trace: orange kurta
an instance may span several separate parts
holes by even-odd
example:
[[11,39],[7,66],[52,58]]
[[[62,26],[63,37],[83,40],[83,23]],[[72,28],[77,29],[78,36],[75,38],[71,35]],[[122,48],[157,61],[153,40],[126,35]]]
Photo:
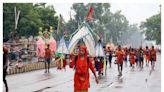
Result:
[[156,60],[156,50],[155,49],[151,49],[150,52],[151,55],[154,60],[155,62]]
[[133,64],[135,63],[135,53],[136,52],[132,51],[130,53],[130,63]]
[[119,64],[123,63],[124,57],[124,52],[122,51],[117,50],[116,53],[117,60],[117,64]]
[[145,54],[145,57],[146,61],[150,61],[150,50],[149,49],[145,50],[147,49],[144,50]]

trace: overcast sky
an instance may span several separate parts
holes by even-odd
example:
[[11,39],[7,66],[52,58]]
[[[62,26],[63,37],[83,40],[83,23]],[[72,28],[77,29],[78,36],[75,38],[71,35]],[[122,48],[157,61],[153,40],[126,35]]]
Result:
[[[117,10],[121,10],[123,15],[126,16],[126,17],[130,24],[136,23],[140,24],[141,22],[146,20],[146,18],[148,18],[155,14],[157,14],[159,11],[160,10],[159,5],[158,3],[111,3],[111,12],[113,12],[113,13],[117,11]],[[72,3],[54,3],[53,5],[57,13],[58,14],[62,14],[63,18],[64,16],[65,21],[68,21],[70,18],[70,10],[73,16],[73,13],[70,8],[72,5]]]

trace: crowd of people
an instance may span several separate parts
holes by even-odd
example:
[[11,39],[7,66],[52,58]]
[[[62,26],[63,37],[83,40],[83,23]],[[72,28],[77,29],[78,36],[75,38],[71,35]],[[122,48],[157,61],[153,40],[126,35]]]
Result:
[[[106,73],[108,62],[109,64],[109,68],[113,67],[112,66],[112,59],[115,59],[114,65],[115,63],[118,67],[118,76],[122,76],[123,67],[123,63],[127,66],[129,60],[129,65],[132,69],[132,70],[136,67],[140,68],[142,70],[144,66],[149,66],[149,63],[151,63],[151,70],[154,70],[154,68],[156,60],[156,51],[154,47],[155,46],[150,47],[146,46],[144,49],[142,46],[138,48],[123,48],[119,45],[117,48],[117,49],[114,50],[109,47],[104,47],[105,55],[105,57],[87,57],[87,56],[85,53],[83,56],[83,52],[87,53],[87,51],[83,49],[85,47],[80,47],[78,56],[71,57],[71,61],[70,66],[73,67],[73,64],[76,68],[74,79],[74,92],[78,92],[83,90],[84,92],[88,92],[89,83],[88,70],[89,68],[92,71],[95,77],[97,83],[98,83],[97,74],[95,74],[97,70],[99,76],[103,76],[104,72]],[[85,57],[84,61],[80,58],[82,57]],[[81,81],[85,81],[84,83]],[[84,89],[83,87],[84,85]]]
[[135,67],[139,67],[142,71],[144,64],[147,66],[149,66],[149,63],[151,63],[151,69],[154,70],[154,68],[156,60],[156,51],[154,47],[155,46],[150,47],[146,46],[144,49],[142,46],[138,48],[126,48],[128,47],[123,48],[119,45],[117,49],[115,50],[110,49],[110,47],[106,49],[105,48],[106,56],[106,62],[109,62],[109,66],[111,69],[111,62],[113,57],[116,57],[115,64],[119,65],[118,66],[118,71],[119,75],[117,76],[121,76],[122,75],[123,65],[124,62],[125,66],[127,66],[127,65],[128,60],[131,68],[132,66],[132,71]]
[[[74,55],[70,55],[70,68],[74,68],[75,69],[74,82],[74,92],[85,91],[83,92],[88,92],[89,84],[89,69],[90,69],[95,77],[96,81],[97,84],[98,82],[98,76],[100,76],[100,77],[104,75],[104,72],[106,75],[106,72],[108,64],[109,62],[109,68],[112,68],[113,60],[114,58],[115,60],[114,65],[115,63],[118,67],[118,76],[122,76],[123,66],[124,63],[126,67],[129,64],[129,65],[132,69],[132,70],[136,67],[140,68],[140,70],[142,70],[144,66],[149,66],[150,62],[151,64],[151,69],[154,70],[154,68],[156,60],[156,51],[154,47],[154,46],[148,48],[148,46],[147,45],[144,49],[142,46],[138,48],[123,48],[119,45],[115,50],[110,48],[111,47],[104,47],[105,55],[105,57],[89,57],[88,53],[85,46],[81,45],[83,46],[79,46],[78,54]],[[95,73],[98,72],[97,74]],[[128,62],[129,60],[129,63]]]
[[[108,64],[109,64],[109,68],[112,68],[113,64],[112,66],[113,63],[117,65],[118,67],[118,76],[122,76],[123,66],[124,63],[126,67],[129,64],[131,65],[129,65],[133,70],[135,67],[139,67],[142,70],[144,66],[149,66],[149,62],[151,65],[151,69],[154,70],[156,59],[156,51],[154,47],[155,46],[150,47],[146,46],[145,48],[141,46],[142,47],[136,48],[128,48],[126,47],[124,48],[119,45],[116,49],[113,49],[109,47],[102,47],[104,48],[105,56],[103,57],[90,57],[86,47],[83,43],[83,45],[79,45],[77,49],[76,54],[64,55],[62,56],[65,56],[61,59],[59,59],[61,57],[56,57],[56,63],[58,59],[57,67],[59,69],[66,69],[66,64],[68,63],[71,69],[72,67],[75,71],[74,80],[74,92],[88,92],[88,88],[90,87],[89,79],[89,69],[91,70],[95,78],[96,83],[100,83],[99,82],[98,76],[103,76],[104,74],[104,69],[106,75],[106,72]],[[50,64],[53,58],[53,52],[52,54],[50,47],[49,49],[49,45],[47,45],[45,51],[45,73],[49,73]],[[3,51],[3,56],[4,60],[3,69],[3,80],[5,84],[6,88],[6,91],[8,91],[8,88],[7,83],[5,78],[7,73],[6,74],[7,66],[7,50],[4,46]],[[115,60],[115,62],[111,62],[113,61],[114,58]],[[98,74],[96,72],[97,70]]]

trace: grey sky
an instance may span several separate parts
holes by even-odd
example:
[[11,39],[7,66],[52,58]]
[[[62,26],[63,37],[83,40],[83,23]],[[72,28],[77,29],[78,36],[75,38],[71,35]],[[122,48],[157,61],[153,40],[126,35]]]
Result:
[[[117,10],[121,10],[123,15],[126,16],[126,17],[130,24],[137,23],[139,23],[139,25],[141,21],[145,21],[147,17],[148,18],[151,17],[153,15],[158,13],[160,9],[159,6],[159,4],[155,3],[111,3],[111,12],[113,12],[113,13],[117,11]],[[72,5],[72,3],[54,3],[53,6],[54,6],[57,13],[58,14],[62,14],[63,18],[64,16],[65,21],[68,21],[70,18],[70,10],[73,16],[73,10],[72,12],[70,8]]]

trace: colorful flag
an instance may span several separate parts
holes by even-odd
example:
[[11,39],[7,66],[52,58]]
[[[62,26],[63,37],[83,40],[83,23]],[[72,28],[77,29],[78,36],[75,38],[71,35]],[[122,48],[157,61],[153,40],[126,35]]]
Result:
[[93,20],[93,19],[92,15],[94,10],[93,7],[90,7],[89,11],[86,17],[86,20],[89,21]]

